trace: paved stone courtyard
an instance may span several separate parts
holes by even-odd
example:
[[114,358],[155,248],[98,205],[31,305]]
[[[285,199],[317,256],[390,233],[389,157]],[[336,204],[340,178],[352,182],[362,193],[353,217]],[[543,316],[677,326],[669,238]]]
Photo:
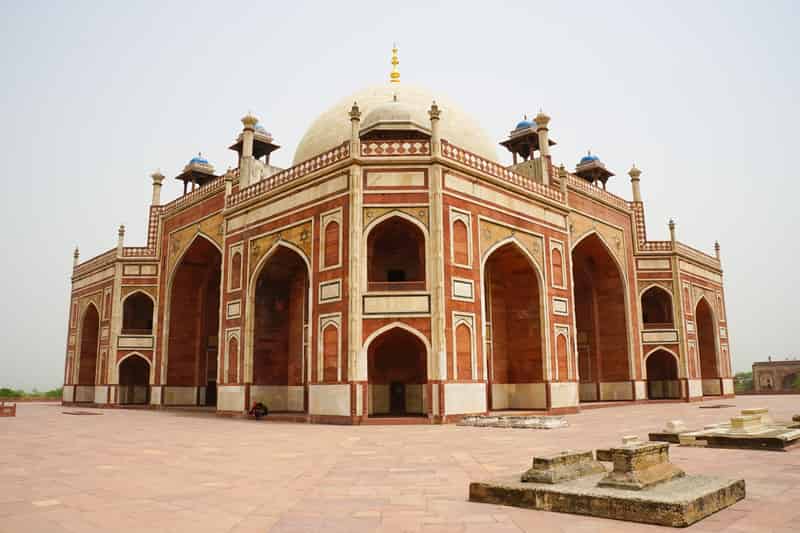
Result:
[[[260,422],[221,418],[204,412],[92,409],[101,416],[68,416],[61,412],[79,410],[54,404],[19,404],[17,417],[0,419],[0,532],[190,531],[196,532],[323,531],[520,532],[649,531],[663,528],[594,518],[467,503],[468,481],[523,471],[533,455],[571,448],[595,448],[618,443],[620,435],[637,434],[645,439],[649,430],[661,429],[666,419],[681,418],[691,427],[728,419],[744,407],[766,406],[778,420],[800,413],[800,396],[746,397],[692,404],[672,403],[593,409],[568,417],[571,427],[553,430],[498,429],[448,426],[374,426],[352,427]],[[672,460],[688,472],[746,478],[747,499],[687,529],[694,531],[800,531],[800,449],[785,453],[672,447]],[[735,404],[735,408],[700,409],[713,404]]]

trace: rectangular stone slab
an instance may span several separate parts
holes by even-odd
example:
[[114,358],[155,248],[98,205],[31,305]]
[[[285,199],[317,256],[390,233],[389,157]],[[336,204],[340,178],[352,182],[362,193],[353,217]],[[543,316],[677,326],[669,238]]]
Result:
[[744,498],[745,494],[745,480],[722,479],[706,476],[685,476],[642,491],[635,491],[598,487],[597,482],[602,478],[602,474],[556,484],[522,483],[515,477],[483,482],[471,482],[469,489],[469,501],[511,506],[531,509],[591,516],[675,527],[686,527]]
[[750,449],[770,451],[787,451],[800,444],[800,430],[787,428],[767,430],[760,434],[751,435],[745,434],[730,434],[714,432],[713,430],[687,433],[680,435],[680,446],[694,446],[714,448],[745,449]]

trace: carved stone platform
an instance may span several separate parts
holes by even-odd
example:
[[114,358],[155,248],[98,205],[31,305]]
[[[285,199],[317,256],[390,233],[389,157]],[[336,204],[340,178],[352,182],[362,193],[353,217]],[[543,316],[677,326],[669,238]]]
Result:
[[686,527],[744,498],[745,494],[745,480],[722,479],[705,476],[688,476],[680,469],[669,463],[668,452],[669,445],[664,443],[644,443],[633,437],[626,437],[623,446],[604,451],[605,456],[613,460],[614,469],[608,473],[594,458],[590,452],[564,452],[550,456],[533,458],[533,467],[519,478],[511,477],[491,481],[470,483],[469,501],[584,515],[676,527]]
[[679,441],[682,446],[692,446],[716,448],[751,449],[773,451],[785,451],[800,443],[800,429],[794,424],[773,422],[765,408],[743,410],[741,415],[732,417],[729,423],[710,425],[702,430],[683,433],[679,435]]
[[566,419],[562,416],[515,415],[480,415],[464,417],[457,425],[463,426],[484,427],[511,428],[536,429],[554,429],[568,426]]

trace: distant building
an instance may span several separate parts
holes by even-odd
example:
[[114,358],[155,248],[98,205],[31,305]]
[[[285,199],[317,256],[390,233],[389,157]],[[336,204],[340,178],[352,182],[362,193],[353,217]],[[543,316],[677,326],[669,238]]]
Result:
[[144,247],[126,247],[121,227],[117,247],[80,264],[76,249],[66,352],[64,401],[101,404],[210,405],[223,412],[241,413],[256,400],[266,403],[272,412],[297,413],[315,422],[363,423],[373,417],[411,415],[436,423],[490,410],[533,409],[554,413],[577,411],[583,402],[674,398],[689,401],[712,395],[734,394],[719,246],[711,256],[677,241],[674,222],[670,221],[670,241],[647,240],[639,168],[630,168],[632,201],[613,195],[604,188],[612,173],[594,153],[581,158],[572,173],[551,164],[550,117],[543,113],[516,123],[501,145],[512,153],[512,166],[497,163],[496,146],[473,119],[437,93],[400,84],[395,55],[391,82],[354,93],[315,119],[295,151],[293,167],[281,170],[270,164],[270,153],[280,148],[250,113],[242,119],[244,128],[230,148],[238,154],[238,168],[219,175],[203,156],[193,157],[177,177],[184,185],[184,195],[161,204],[162,174],[154,173],[147,242]]
[[773,361],[771,357],[765,362],[756,362],[752,364],[753,382],[755,392],[784,391],[796,390],[794,384],[800,374],[800,360],[795,360]]

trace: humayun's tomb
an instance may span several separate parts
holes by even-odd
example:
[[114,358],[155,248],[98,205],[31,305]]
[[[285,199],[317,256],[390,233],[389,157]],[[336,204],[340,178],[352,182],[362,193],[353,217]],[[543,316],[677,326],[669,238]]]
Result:
[[358,424],[378,419],[443,422],[486,411],[531,410],[553,413],[576,412],[585,402],[691,400],[734,394],[719,247],[710,255],[677,241],[671,220],[669,241],[647,240],[639,168],[630,168],[631,201],[609,193],[604,185],[614,174],[592,153],[581,158],[573,171],[552,164],[550,118],[542,112],[517,124],[499,145],[513,156],[512,166],[498,164],[496,146],[472,118],[439,94],[400,83],[395,52],[390,81],[343,98],[312,123],[294,152],[294,165],[283,170],[269,163],[277,142],[249,112],[242,120],[243,128],[230,147],[238,156],[238,167],[219,174],[203,156],[192,158],[176,178],[184,183],[181,197],[161,203],[162,174],[153,173],[146,246],[126,246],[121,226],[116,247],[82,263],[75,249],[66,348],[63,402],[100,405],[215,406],[219,413],[242,414],[255,402],[264,402],[272,412],[307,421]]

